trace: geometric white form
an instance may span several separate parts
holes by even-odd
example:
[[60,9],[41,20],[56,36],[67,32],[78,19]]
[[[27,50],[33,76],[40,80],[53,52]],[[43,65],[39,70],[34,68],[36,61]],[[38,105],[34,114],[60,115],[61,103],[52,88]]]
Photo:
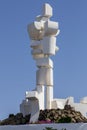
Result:
[[[36,65],[38,69],[36,72],[36,90],[38,94],[38,91],[37,86],[39,86],[39,90],[41,86],[46,86],[46,90],[45,94],[46,98],[46,107],[47,109],[51,109],[51,102],[53,99],[53,62],[50,58],[50,56],[55,55],[58,50],[58,47],[56,45],[56,37],[59,33],[59,26],[58,22],[51,21],[50,18],[53,14],[53,11],[51,6],[47,3],[46,2],[43,7],[42,15],[36,17],[36,21],[35,21],[28,25],[28,33],[31,40],[31,45],[30,45],[32,49],[31,53],[34,59],[35,61],[36,59]],[[38,97],[36,93],[32,92],[32,96],[33,95],[36,97]],[[29,99],[31,96],[31,92],[29,97],[28,95]],[[39,98],[38,99],[39,101]]]
[[53,86],[53,69],[51,68],[46,68],[42,67],[44,68],[40,68],[37,70],[36,77],[36,84],[39,85],[45,85],[49,87],[49,86]]
[[[25,102],[22,102],[21,107],[21,111],[25,116],[25,114],[30,112],[31,114],[31,119],[33,120],[35,119],[36,121],[36,116],[38,112],[38,110],[43,109],[50,109],[52,108],[53,94],[53,62],[50,57],[51,56],[56,54],[56,51],[58,51],[58,47],[56,45],[56,37],[59,33],[59,27],[58,22],[50,21],[49,17],[50,18],[53,14],[53,11],[51,6],[50,5],[46,3],[43,7],[42,15],[36,17],[36,21],[33,22],[29,24],[27,28],[28,32],[31,42],[31,49],[32,47],[31,53],[33,57],[36,62],[37,69],[36,74],[36,87],[34,91],[30,91],[26,92],[26,98]],[[34,108],[34,103],[35,103],[37,110],[36,112]],[[44,88],[45,86],[45,90],[44,92]],[[33,105],[31,106],[29,107],[29,105]],[[28,106],[29,108],[27,111]],[[46,108],[45,106],[46,104]],[[25,112],[26,111],[28,112]]]
[[51,59],[47,57],[48,58],[40,58],[36,60],[36,63],[37,67],[42,67],[40,66],[46,67],[53,68],[53,63]]
[[43,7],[42,14],[42,16],[49,17],[49,18],[53,15],[52,11],[53,13],[52,8],[49,4],[45,3]]
[[36,21],[28,25],[28,27],[29,37],[33,40],[39,40],[37,39],[41,40],[43,36],[43,33],[40,32],[43,30],[43,24],[40,22],[39,22]]
[[83,97],[80,101],[80,103],[87,104],[87,97]]
[[43,53],[47,55],[55,55],[56,49],[56,37],[52,36],[47,36],[43,38]]
[[[36,72],[36,87],[34,91],[30,91],[26,92],[26,98],[20,105],[20,110],[23,114],[24,115],[32,113],[31,114],[31,121],[33,121],[33,122],[37,121],[39,114],[39,110],[42,109],[42,110],[46,108],[46,109],[52,109],[52,108],[56,109],[58,108],[63,109],[66,103],[67,103],[73,107],[76,109],[74,110],[80,111],[83,115],[83,116],[87,117],[87,97],[85,97],[79,102],[81,103],[74,103],[74,101],[73,97],[70,97],[66,99],[53,99],[53,62],[50,57],[53,55],[55,55],[59,48],[56,45],[56,36],[60,33],[59,26],[58,22],[50,21],[50,17],[53,15],[53,11],[51,6],[50,5],[46,3],[43,7],[42,15],[36,17],[36,21],[35,21],[28,25],[28,33],[31,40],[31,49],[32,47],[31,53],[33,57],[36,62],[36,65],[38,69]],[[44,86],[45,88],[46,91],[44,91]],[[45,106],[46,103],[46,107]],[[46,99],[46,102],[45,101]]]
[[45,27],[44,25],[45,31],[45,36],[52,36],[50,35],[54,36],[53,35],[55,36],[57,34],[58,30],[58,22],[56,22],[48,20],[48,21],[45,22]]

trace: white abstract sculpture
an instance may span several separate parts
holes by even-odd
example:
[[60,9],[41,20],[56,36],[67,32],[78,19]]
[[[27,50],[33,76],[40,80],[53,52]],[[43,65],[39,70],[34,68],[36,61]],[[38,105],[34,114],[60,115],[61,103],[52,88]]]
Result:
[[[50,109],[52,108],[53,92],[53,62],[50,57],[53,55],[55,55],[59,48],[56,45],[56,37],[59,33],[60,31],[58,28],[58,22],[51,21],[50,18],[53,14],[52,8],[48,3],[44,4],[42,12],[42,15],[36,17],[36,21],[28,25],[28,33],[31,40],[31,45],[30,45],[32,49],[31,53],[33,57],[33,58],[36,62],[37,69],[36,74],[36,89],[33,91],[27,91],[26,94],[26,101],[25,99],[21,105],[20,104],[20,109],[21,111],[24,115],[29,113],[34,113],[33,115],[35,115],[34,111],[30,110],[30,106],[31,104],[34,108],[35,103],[38,99],[38,106],[39,110],[44,109]],[[35,116],[31,116],[34,118],[35,118]],[[45,90],[44,92],[44,88],[45,86]],[[46,108],[45,106],[46,104]]]
[[[37,72],[36,73],[36,82],[37,88],[36,86],[37,93],[40,88],[44,86],[48,87],[46,89],[46,107],[47,109],[51,109],[51,102],[53,98],[53,62],[50,57],[50,56],[55,55],[55,54],[58,49],[58,47],[56,45],[56,37],[59,33],[58,27],[58,23],[53,21],[50,21],[50,18],[53,14],[52,8],[49,4],[45,4],[43,7],[43,12],[41,16],[37,16],[35,21],[32,23],[28,25],[28,30],[29,36],[31,40],[31,46],[32,50],[31,52],[33,56],[34,60],[36,60],[36,64],[38,68]],[[44,103],[44,99],[42,99],[40,104]],[[44,109],[44,106],[43,107]]]
[[[83,116],[87,117],[87,97],[81,98],[83,99],[79,102],[81,103],[74,103],[74,99],[73,97],[69,97],[65,99],[53,99],[53,62],[50,57],[53,55],[55,55],[59,48],[56,45],[56,37],[59,33],[60,32],[58,28],[58,23],[53,21],[50,21],[50,18],[53,14],[52,7],[48,4],[46,3],[43,7],[43,11],[41,16],[37,16],[35,21],[32,23],[28,25],[28,33],[31,40],[31,46],[32,50],[31,53],[33,57],[36,62],[36,65],[38,69],[36,73],[36,86],[35,90],[26,92],[26,98],[22,102],[20,105],[20,112],[22,112],[24,116],[28,114],[31,114],[31,118],[30,121],[33,122],[37,121],[38,119],[39,114],[39,110],[50,109],[55,109],[59,108],[60,109],[64,109],[64,107],[67,101],[69,102],[67,103],[76,109],[74,110],[80,111],[83,115]],[[44,88],[45,86],[45,90],[44,92]]]

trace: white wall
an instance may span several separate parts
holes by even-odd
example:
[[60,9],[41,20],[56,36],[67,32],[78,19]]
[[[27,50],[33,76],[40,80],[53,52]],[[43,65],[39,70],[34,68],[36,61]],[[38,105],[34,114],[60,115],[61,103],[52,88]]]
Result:
[[75,104],[75,109],[76,111],[80,111],[83,116],[87,118],[87,104],[79,103],[75,103],[74,106]]
[[87,123],[63,123],[65,124],[61,123],[63,124],[37,124],[33,125],[35,124],[31,125],[23,125],[17,126],[19,125],[13,126],[0,126],[0,130],[42,130],[46,128],[44,127],[50,127],[58,129],[56,130],[61,130],[62,128],[66,128],[66,130],[87,130]]

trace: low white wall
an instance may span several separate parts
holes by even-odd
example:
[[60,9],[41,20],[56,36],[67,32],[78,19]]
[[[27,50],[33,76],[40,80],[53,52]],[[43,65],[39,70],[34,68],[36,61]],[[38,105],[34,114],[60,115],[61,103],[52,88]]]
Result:
[[44,127],[49,127],[56,128],[58,130],[62,130],[62,128],[66,128],[66,130],[87,130],[87,123],[65,123],[63,124],[34,124],[30,125],[32,124],[26,125],[20,125],[16,126],[18,125],[13,126],[9,125],[10,126],[0,126],[0,130],[42,130],[46,128]]

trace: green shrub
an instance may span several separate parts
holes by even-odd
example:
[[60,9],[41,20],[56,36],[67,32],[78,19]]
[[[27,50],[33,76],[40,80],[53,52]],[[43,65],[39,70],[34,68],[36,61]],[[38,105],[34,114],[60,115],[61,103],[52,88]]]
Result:
[[44,127],[46,128],[42,130],[56,130],[58,129],[54,129],[51,127]]
[[63,117],[57,121],[59,122],[57,123],[71,123],[72,119],[71,121],[71,117]]

